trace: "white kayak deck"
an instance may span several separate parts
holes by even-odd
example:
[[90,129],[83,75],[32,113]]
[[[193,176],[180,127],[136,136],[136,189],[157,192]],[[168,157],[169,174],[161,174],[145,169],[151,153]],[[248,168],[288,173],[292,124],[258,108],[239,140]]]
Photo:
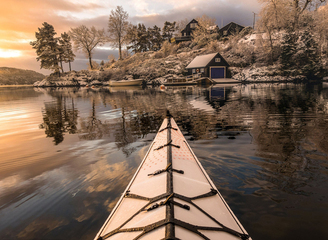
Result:
[[143,240],[170,239],[182,239],[190,240],[213,239],[233,240],[240,239],[250,239],[245,230],[214,185],[189,146],[173,118],[169,117],[164,120],[162,125],[140,166],[120,199],[103,226],[94,239],[124,240],[137,239]]

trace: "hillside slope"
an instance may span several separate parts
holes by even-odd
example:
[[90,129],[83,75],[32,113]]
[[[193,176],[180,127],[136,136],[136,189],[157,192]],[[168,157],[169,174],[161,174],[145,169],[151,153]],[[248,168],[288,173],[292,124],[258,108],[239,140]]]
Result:
[[34,82],[42,80],[42,79],[46,77],[42,74],[31,70],[26,70],[14,68],[4,67],[0,67],[0,85],[22,85],[33,84]]

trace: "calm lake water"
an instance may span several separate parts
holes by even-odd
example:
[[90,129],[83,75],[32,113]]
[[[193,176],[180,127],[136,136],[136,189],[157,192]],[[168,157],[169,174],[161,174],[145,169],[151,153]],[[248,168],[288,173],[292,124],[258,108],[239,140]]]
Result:
[[0,239],[61,239],[82,240],[93,239],[114,206],[142,160],[164,117],[166,108],[170,111],[198,158],[236,215],[254,240],[274,240],[327,239],[328,233],[327,221],[328,217],[328,83],[318,84],[272,84],[216,86],[211,88],[189,87],[170,88],[163,91],[159,89],[108,88],[82,89],[66,88],[60,89],[0,88]]

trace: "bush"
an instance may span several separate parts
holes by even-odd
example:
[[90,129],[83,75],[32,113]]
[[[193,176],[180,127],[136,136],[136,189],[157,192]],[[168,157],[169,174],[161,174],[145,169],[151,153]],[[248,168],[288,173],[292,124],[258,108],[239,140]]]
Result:
[[126,68],[124,65],[124,67],[117,69],[116,69],[112,72],[111,79],[114,80],[122,80],[126,74]]
[[105,70],[101,72],[99,76],[99,81],[106,81],[110,80],[113,74],[113,70]]
[[99,70],[100,69],[100,65],[95,61],[92,60],[91,62],[92,64],[92,69],[89,63],[88,61],[88,65],[87,63],[88,66],[88,69],[91,70]]
[[177,53],[178,45],[169,43],[168,41],[165,41],[162,46],[161,50],[160,50],[164,55],[164,57],[166,57],[170,55],[175,54]]
[[190,48],[190,46],[192,42],[190,41],[183,41],[184,42],[180,42],[178,45],[178,50],[181,49]]
[[209,42],[206,46],[207,51],[212,52],[218,52],[220,51],[220,47],[218,42],[216,41],[213,41]]
[[242,38],[246,36],[247,35],[249,35],[253,33],[254,31],[254,29],[253,28],[248,26],[249,27],[245,27],[239,34],[240,38]]
[[161,51],[159,51],[155,53],[154,56],[155,59],[164,58],[164,53]]
[[226,60],[230,63],[231,66],[242,67],[244,67],[249,66],[255,62],[255,52],[254,46],[244,43],[240,43],[239,41],[239,43],[234,45],[233,47],[232,43],[228,52],[226,52],[227,58]]

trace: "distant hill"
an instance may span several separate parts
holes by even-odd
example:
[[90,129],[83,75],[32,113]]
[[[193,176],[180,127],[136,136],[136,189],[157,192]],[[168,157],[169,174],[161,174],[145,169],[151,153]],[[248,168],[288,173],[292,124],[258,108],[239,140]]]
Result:
[[42,74],[31,70],[26,70],[14,68],[4,67],[0,67],[0,85],[23,85],[32,84],[37,81],[39,81],[45,78],[46,77]]

